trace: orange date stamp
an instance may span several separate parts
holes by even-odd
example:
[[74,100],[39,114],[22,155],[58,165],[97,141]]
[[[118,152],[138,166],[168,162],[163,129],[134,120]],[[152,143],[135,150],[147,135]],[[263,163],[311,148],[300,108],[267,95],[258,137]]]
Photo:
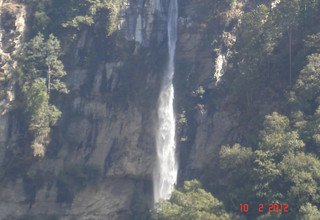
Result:
[[256,211],[260,213],[268,212],[269,213],[288,213],[289,211],[289,204],[285,203],[280,203],[262,204],[258,204],[257,206],[246,204],[248,203],[244,203],[239,205],[239,209],[241,213],[247,213],[251,211]]

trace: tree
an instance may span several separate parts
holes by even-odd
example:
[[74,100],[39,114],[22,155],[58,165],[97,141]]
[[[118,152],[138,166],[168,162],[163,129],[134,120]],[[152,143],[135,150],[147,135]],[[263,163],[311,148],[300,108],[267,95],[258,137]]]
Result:
[[34,16],[30,16],[30,23],[33,30],[34,31],[38,32],[39,31],[43,31],[46,29],[50,22],[50,18],[48,16],[47,11],[46,9],[51,7],[52,5],[52,0],[26,0],[26,3],[28,6],[32,11]]
[[320,211],[318,207],[313,205],[310,203],[306,203],[306,204],[300,207],[299,211],[299,215],[300,219],[309,220],[318,220],[320,215]]
[[310,140],[311,138],[313,146],[312,146],[316,153],[318,153],[319,156],[320,154],[320,106],[318,106],[318,107],[308,124],[307,133]]
[[55,91],[59,93],[69,93],[65,83],[60,80],[66,75],[62,61],[59,59],[61,55],[61,50],[59,40],[52,35],[50,35],[47,41],[45,41],[43,35],[39,34],[25,45],[20,56],[19,63],[17,71],[21,73],[20,85],[22,89],[22,93],[24,97],[23,103],[25,108],[24,110],[29,132],[33,135],[33,140],[31,146],[35,156],[44,156],[45,150],[45,146],[49,143],[50,137],[50,127],[56,124],[61,115],[60,110],[54,105],[50,104],[50,91]]
[[33,81],[30,86],[29,84],[24,86],[23,90],[25,97],[25,104],[26,108],[25,112],[29,126],[28,127],[29,131],[33,133],[34,137],[31,147],[32,147],[35,156],[44,156],[45,151],[45,147],[49,142],[50,126],[54,125],[60,117],[61,113],[54,105],[49,105],[49,98],[44,78],[38,78]]
[[181,189],[174,191],[169,201],[163,201],[159,203],[153,211],[153,219],[158,220],[193,220],[197,219],[210,220],[224,220],[231,219],[231,216],[225,212],[222,202],[212,196],[212,195],[201,188],[201,184],[196,179],[191,181],[186,181]]
[[50,34],[49,38],[45,44],[46,54],[45,58],[45,62],[47,69],[47,86],[48,92],[49,94],[51,90],[54,90],[63,93],[68,93],[68,90],[65,84],[60,79],[66,75],[62,61],[58,58],[61,56],[61,52],[60,43],[57,38]]
[[55,90],[61,93],[68,93],[67,87],[60,79],[66,75],[62,61],[60,59],[61,54],[61,50],[60,43],[58,39],[51,34],[46,42],[42,34],[38,34],[37,36],[33,38],[30,42],[26,44],[24,48],[20,57],[20,67],[23,74],[24,80],[27,84],[40,77],[42,78],[46,78],[47,91],[50,95],[50,90]]
[[220,151],[219,157],[219,161],[221,172],[224,176],[223,180],[224,184],[224,190],[228,192],[227,199],[231,203],[235,204],[239,204],[245,201],[249,201],[252,197],[253,179],[250,170],[252,170],[254,159],[254,154],[251,148],[242,147],[241,145],[237,144],[231,147],[227,146],[223,146]]
[[305,144],[300,138],[298,133],[296,131],[292,131],[290,127],[290,123],[289,119],[285,116],[281,115],[275,112],[270,115],[266,115],[264,123],[264,128],[261,132],[261,140],[259,144],[259,149],[266,152],[272,156],[276,163],[280,162],[284,155],[301,151]]
[[292,45],[294,41],[294,35],[303,34],[311,29],[317,22],[319,18],[319,14],[318,9],[319,5],[319,1],[311,0],[281,0],[280,4],[276,7],[274,15],[273,15],[277,21],[279,27],[284,33],[287,32],[289,58],[289,62],[290,86],[292,82]]
[[[222,147],[219,156],[219,168],[225,176],[222,180],[227,193],[224,197],[224,201],[228,208],[235,208],[229,206],[228,199],[232,200],[236,203],[242,203],[238,201],[246,201],[246,203],[289,203],[292,210],[299,210],[305,217],[309,211],[314,217],[318,211],[318,207],[314,206],[319,204],[320,194],[320,160],[313,155],[304,153],[304,143],[296,132],[291,129],[290,120],[285,116],[275,112],[265,117],[264,126],[260,133],[260,141],[257,150],[253,151],[249,148],[241,147],[238,143],[232,147]],[[281,219],[281,216],[277,215],[268,214],[262,216],[258,219]],[[288,214],[289,218],[298,216],[298,211],[293,211]],[[302,128],[310,131],[310,126],[304,122]],[[297,115],[298,121],[303,121],[303,116]],[[309,203],[313,205],[304,206]],[[243,197],[244,193],[248,197]],[[304,212],[302,210],[310,210]],[[318,124],[318,121],[314,120]]]
[[123,0],[83,0],[79,2],[81,3],[76,2],[76,6],[78,6],[78,9],[74,9],[74,11],[77,11],[76,15],[72,18],[62,24],[65,27],[70,27],[80,29],[82,25],[91,26],[95,24],[96,16],[99,11],[106,10],[108,14],[107,35],[111,35],[117,28],[119,21],[119,14]]
[[257,198],[265,203],[271,203],[279,200],[283,198],[283,195],[279,186],[278,181],[281,177],[281,172],[278,167],[276,163],[272,153],[270,151],[256,150],[254,157],[255,157],[254,164],[252,171],[252,175],[253,183],[254,187],[253,188],[254,193],[257,197]]
[[283,191],[285,187],[282,180],[281,171],[278,165],[286,155],[301,152],[304,146],[304,142],[300,139],[299,135],[296,131],[292,131],[290,127],[290,120],[286,117],[275,112],[265,117],[264,126],[263,130],[260,133],[260,141],[258,149],[255,153],[255,157],[253,173],[255,181],[255,187],[256,194],[267,202],[272,202],[281,200],[284,196]]
[[267,6],[263,5],[259,5],[256,9],[252,11],[245,14],[242,19],[241,28],[238,35],[237,40],[239,43],[236,44],[238,54],[237,58],[239,59],[238,63],[240,72],[243,74],[248,75],[247,77],[252,77],[253,74],[264,59],[264,55],[263,47],[265,42],[264,41],[263,36],[265,32],[265,24],[269,15],[269,10]]
[[310,35],[308,35],[305,41],[305,45],[307,49],[312,50],[314,52],[315,52],[319,53],[320,51],[320,32],[318,32],[318,33]]
[[292,83],[292,34],[294,29],[299,25],[300,21],[300,0],[282,0],[278,6],[276,7],[275,14],[276,19],[279,24],[280,28],[284,31],[282,32],[287,32],[288,37],[289,67],[289,80],[290,86]]
[[301,70],[295,86],[295,90],[299,99],[304,103],[309,104],[316,101],[320,94],[320,54],[316,53],[309,55],[308,58],[308,64]]
[[298,208],[302,205],[310,202],[314,204],[317,204],[320,198],[320,162],[317,158],[310,154],[300,153],[295,155],[291,153],[286,155],[283,160],[279,165],[288,188],[287,195],[288,201],[292,206],[296,206]]

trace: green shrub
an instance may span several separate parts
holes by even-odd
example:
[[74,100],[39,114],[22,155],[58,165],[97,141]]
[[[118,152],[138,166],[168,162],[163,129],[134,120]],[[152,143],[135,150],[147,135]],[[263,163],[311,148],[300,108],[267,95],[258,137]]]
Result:
[[74,7],[80,7],[77,9],[72,9],[78,12],[80,14],[77,14],[72,18],[63,23],[63,27],[72,27],[78,29],[80,29],[82,24],[83,25],[90,26],[94,24],[95,24],[95,18],[99,11],[106,10],[108,13],[108,23],[107,28],[106,26],[108,36],[112,34],[117,28],[119,21],[119,13],[123,0],[110,0],[106,1],[100,0],[82,0],[80,4],[79,3],[73,6]]
[[223,220],[234,219],[225,211],[223,203],[214,197],[208,192],[202,189],[200,182],[196,180],[186,181],[181,189],[174,191],[169,201],[161,201],[156,207],[153,211],[153,219],[156,220],[189,220],[200,219],[213,220],[218,219]]

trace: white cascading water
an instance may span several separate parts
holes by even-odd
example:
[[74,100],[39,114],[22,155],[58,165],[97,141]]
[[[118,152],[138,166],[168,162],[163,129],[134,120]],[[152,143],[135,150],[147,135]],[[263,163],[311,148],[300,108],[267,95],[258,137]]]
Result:
[[154,172],[154,201],[156,203],[163,199],[169,199],[177,181],[178,165],[175,153],[176,152],[175,133],[175,118],[173,101],[174,103],[174,93],[173,78],[175,69],[174,62],[176,45],[177,35],[178,4],[176,0],[170,0],[170,3],[168,13],[168,40],[169,58],[159,98],[158,115],[158,128],[156,136],[157,162]]

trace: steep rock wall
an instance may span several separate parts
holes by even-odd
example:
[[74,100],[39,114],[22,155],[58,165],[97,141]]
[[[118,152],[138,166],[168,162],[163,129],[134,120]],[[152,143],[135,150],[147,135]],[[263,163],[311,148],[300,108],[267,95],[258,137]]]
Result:
[[[166,1],[161,7],[157,1],[132,1],[124,4],[121,12],[122,18],[117,35],[119,39],[112,36],[108,38],[99,32],[98,25],[83,31],[74,45],[68,45],[68,41],[62,43],[66,56],[70,56],[71,63],[67,68],[68,73],[67,82],[70,89],[70,94],[62,98],[61,107],[64,113],[58,125],[54,129],[51,143],[48,147],[46,157],[39,160],[35,158],[27,163],[26,173],[4,182],[0,194],[1,199],[0,206],[0,219],[10,219],[28,214],[37,215],[43,214],[47,216],[56,214],[62,219],[133,219],[137,211],[135,200],[143,199],[145,204],[150,207],[152,203],[152,172],[155,155],[154,138],[154,127],[156,115],[157,99],[160,83],[162,61],[166,55],[165,40],[166,33],[165,24],[165,15]],[[88,165],[98,168],[102,174],[100,182],[96,187],[88,187],[75,194],[71,201],[59,201],[58,182],[56,178],[51,180],[46,179],[44,185],[30,194],[28,190],[28,178],[34,174],[46,172],[53,176],[58,177],[62,170],[73,165],[81,166]],[[11,117],[1,116],[1,126],[2,156],[7,158],[6,149],[15,138],[15,126],[8,126],[14,124],[21,112],[13,112]],[[13,17],[11,23],[16,24],[21,18],[24,6],[7,3],[14,8],[9,15]],[[15,50],[5,51],[9,47],[11,42],[2,41],[3,45],[4,56],[10,56]],[[10,33],[17,38],[23,33],[19,28],[11,25],[13,29]],[[2,39],[16,39],[5,35],[9,31],[4,31]],[[86,58],[94,62],[86,65]],[[7,11],[2,9],[2,19]],[[11,92],[10,87],[5,90]],[[10,63],[14,60],[9,57]]]
[[0,71],[0,143],[6,142],[8,127],[8,112],[12,105],[15,98],[14,91],[15,80],[14,71],[13,71],[17,63],[16,56],[19,52],[24,40],[24,35],[26,27],[25,23],[26,15],[26,11],[25,6],[16,1],[6,1],[2,0],[0,3]]
[[[66,79],[71,94],[57,98],[63,113],[58,125],[53,130],[51,143],[48,147],[46,157],[40,160],[30,156],[24,166],[23,172],[14,178],[4,182],[0,192],[0,219],[12,219],[25,214],[56,214],[62,219],[141,219],[141,212],[148,211],[152,203],[152,174],[155,158],[154,130],[156,121],[157,103],[162,76],[167,56],[166,24],[168,1],[150,0],[132,0],[124,4],[120,13],[122,17],[117,33],[107,39],[99,25],[83,30],[74,44],[67,37],[61,36],[68,75]],[[237,6],[231,11],[226,10],[220,14],[208,19],[210,13],[214,13],[215,9],[211,7],[212,0],[180,0],[179,5],[178,38],[177,47],[175,84],[176,88],[176,114],[187,111],[188,126],[178,125],[178,146],[180,153],[180,168],[179,181],[199,176],[199,171],[205,166],[212,154],[221,144],[238,139],[240,110],[233,106],[234,100],[229,96],[200,97],[196,90],[201,86],[206,90],[215,91],[218,85],[214,77],[217,57],[227,53],[228,47],[232,46],[235,25],[230,24],[230,17],[235,19],[241,8]],[[71,199],[61,200],[59,189],[59,176],[63,170],[74,165],[91,165],[101,170],[102,175],[97,186],[85,187],[73,194]],[[2,164],[15,164],[20,158],[10,159],[10,154],[6,153],[19,132],[19,112],[13,112],[10,117],[0,117]],[[37,185],[38,178],[30,183],[30,178],[45,173],[45,179],[42,184]],[[213,107],[207,105],[207,99],[215,103]],[[211,47],[213,39],[217,41],[215,47]],[[23,152],[28,152],[28,146],[24,146]],[[223,64],[218,71],[223,72]]]
[[180,157],[179,183],[195,178],[201,179],[208,170],[214,166],[214,158],[218,155],[222,145],[231,145],[235,143],[243,143],[247,145],[247,141],[257,137],[258,123],[264,116],[278,109],[282,94],[277,94],[267,87],[258,89],[255,94],[249,94],[246,100],[238,100],[245,94],[234,94],[228,80],[232,80],[226,71],[230,51],[236,52],[234,46],[236,42],[236,37],[239,32],[242,14],[253,9],[258,5],[267,1],[235,1],[231,4],[227,5],[219,1],[205,1],[187,0],[180,3],[179,32],[176,61],[176,112],[178,119],[178,146]]

